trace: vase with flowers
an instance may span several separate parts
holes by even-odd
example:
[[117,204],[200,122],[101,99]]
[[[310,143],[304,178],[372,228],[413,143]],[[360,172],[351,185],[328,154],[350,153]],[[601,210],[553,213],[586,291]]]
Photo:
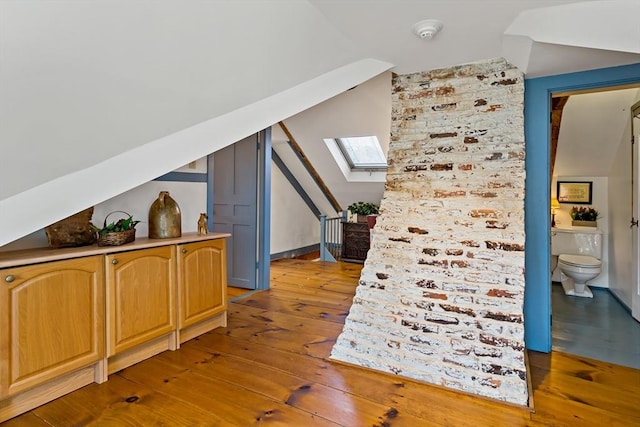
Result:
[[597,227],[597,220],[599,216],[599,212],[595,209],[590,207],[582,207],[574,206],[571,211],[570,215],[572,219],[572,226],[582,226]]

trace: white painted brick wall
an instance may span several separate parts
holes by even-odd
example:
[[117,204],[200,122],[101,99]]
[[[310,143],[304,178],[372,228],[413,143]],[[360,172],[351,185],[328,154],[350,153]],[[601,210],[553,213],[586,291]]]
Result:
[[372,242],[350,313],[330,357],[334,359],[521,405],[528,402],[524,350],[523,302],[524,296],[524,154],[523,105],[524,85],[522,73],[501,59],[440,70],[394,77],[392,100],[392,127],[386,188]]

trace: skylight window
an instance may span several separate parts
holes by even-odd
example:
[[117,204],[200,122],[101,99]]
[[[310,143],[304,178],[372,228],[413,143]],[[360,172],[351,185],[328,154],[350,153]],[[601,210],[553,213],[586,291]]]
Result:
[[336,138],[335,141],[351,169],[384,170],[387,168],[387,161],[376,136],[366,136],[364,137],[354,137]]

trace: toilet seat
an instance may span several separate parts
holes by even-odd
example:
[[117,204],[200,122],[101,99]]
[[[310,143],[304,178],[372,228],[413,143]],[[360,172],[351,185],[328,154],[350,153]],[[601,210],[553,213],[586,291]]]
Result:
[[601,261],[595,258],[590,256],[578,255],[570,255],[564,254],[559,256],[558,262],[568,266],[586,268],[601,268]]

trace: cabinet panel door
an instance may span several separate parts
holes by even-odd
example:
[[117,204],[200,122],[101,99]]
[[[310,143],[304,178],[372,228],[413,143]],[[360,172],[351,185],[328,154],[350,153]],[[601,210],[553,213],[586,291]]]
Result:
[[226,299],[227,274],[226,269],[226,244],[225,239],[218,239],[182,245],[178,248],[178,257],[180,300],[180,329],[210,317],[225,310],[227,306]]
[[343,230],[342,259],[348,260],[365,261],[370,245],[370,231],[367,223],[360,223],[342,222]]
[[91,364],[104,357],[104,271],[102,256],[88,257],[1,270],[0,313],[0,397],[17,393],[60,375]]
[[155,248],[118,253],[107,256],[107,281],[109,300],[108,356],[112,356],[122,351],[175,330],[175,287],[174,246],[164,246]]

